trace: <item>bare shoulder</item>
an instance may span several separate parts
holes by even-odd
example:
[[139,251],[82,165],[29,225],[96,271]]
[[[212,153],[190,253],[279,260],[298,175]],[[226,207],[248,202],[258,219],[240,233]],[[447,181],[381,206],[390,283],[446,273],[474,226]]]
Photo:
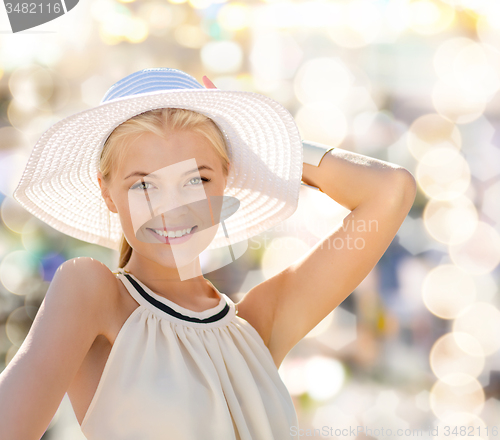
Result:
[[108,309],[115,306],[119,293],[116,278],[112,271],[103,263],[90,257],[79,257],[68,260],[61,264],[57,270],[52,283],[57,283],[60,291],[70,291],[82,297],[79,303],[88,307],[96,312],[94,318],[99,321],[99,334],[103,334],[107,333],[107,323],[109,319]]
[[58,267],[58,271],[63,271],[73,276],[77,276],[90,281],[94,280],[106,282],[106,278],[113,278],[113,273],[105,264],[91,257],[77,257],[66,261]]

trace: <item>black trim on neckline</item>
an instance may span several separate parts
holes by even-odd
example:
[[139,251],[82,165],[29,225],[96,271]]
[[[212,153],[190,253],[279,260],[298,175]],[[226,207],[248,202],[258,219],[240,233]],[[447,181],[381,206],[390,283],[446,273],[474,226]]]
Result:
[[150,295],[128,274],[124,273],[125,276],[131,283],[140,294],[146,300],[154,306],[171,315],[179,319],[192,322],[201,323],[209,323],[217,321],[221,319],[226,316],[230,309],[229,305],[226,301],[225,307],[218,313],[214,315],[207,318],[202,319],[194,317],[184,315],[176,311],[167,305],[159,301],[155,298]]

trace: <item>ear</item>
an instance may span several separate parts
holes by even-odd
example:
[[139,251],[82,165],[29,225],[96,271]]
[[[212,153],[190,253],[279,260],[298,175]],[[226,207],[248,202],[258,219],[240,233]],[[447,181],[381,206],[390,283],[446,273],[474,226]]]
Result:
[[107,185],[103,181],[102,174],[99,170],[97,173],[97,177],[98,181],[101,191],[102,196],[109,210],[114,213],[118,213],[118,211],[109,193],[109,189]]

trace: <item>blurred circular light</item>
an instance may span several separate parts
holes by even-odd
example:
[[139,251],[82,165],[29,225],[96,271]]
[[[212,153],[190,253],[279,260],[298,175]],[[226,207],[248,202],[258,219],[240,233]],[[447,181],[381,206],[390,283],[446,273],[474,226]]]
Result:
[[257,79],[254,83],[256,84],[256,88],[262,90],[261,87],[267,90],[266,94],[272,99],[276,100],[286,107],[288,105],[293,105],[295,102],[295,96],[293,90],[293,86],[291,82],[287,81],[278,81],[273,82],[271,79],[268,83],[266,80],[258,81]]
[[106,18],[101,19],[101,34],[108,44],[112,44],[118,40],[124,39],[132,43],[137,43],[145,40],[148,34],[148,27],[143,19],[134,17],[128,8],[123,5],[119,5],[122,7],[116,7],[110,11]]
[[476,32],[481,42],[493,46],[498,51],[500,51],[500,4],[496,1],[490,1],[488,5],[492,9],[486,13],[479,16],[476,22]]
[[434,67],[437,74],[440,79],[446,82],[452,80],[454,73],[454,61],[462,49],[472,44],[476,44],[474,40],[466,37],[454,37],[448,39],[441,43],[439,45],[435,53],[433,60]]
[[0,215],[4,225],[12,231],[17,233],[21,233],[25,225],[29,220],[33,218],[32,214],[23,208],[14,198],[10,197],[5,197],[1,204],[0,211]]
[[449,4],[449,5],[454,7],[455,8],[461,8],[462,4],[462,0],[440,0],[443,1],[445,3]]
[[431,313],[443,319],[452,319],[457,317],[464,309],[475,301],[476,295],[476,290],[474,282],[472,278],[468,273],[457,267],[450,264],[434,267],[425,277],[422,288],[422,295],[424,303]]
[[34,254],[40,258],[45,258],[50,257],[50,254],[56,254],[61,251],[67,241],[68,236],[54,229],[44,222],[35,217],[31,217],[25,224],[22,231],[22,242],[26,250]]
[[17,250],[6,255],[0,263],[0,281],[4,286],[8,290],[12,293],[19,295],[26,295],[36,288],[42,279],[43,269],[38,259],[29,252],[22,250]]
[[483,199],[482,210],[489,218],[493,220],[500,226],[500,203],[497,202],[500,200],[500,180],[491,185],[485,190]]
[[292,396],[297,396],[307,392],[307,385],[304,370],[305,372],[306,359],[298,358],[289,358],[285,357],[279,368],[279,374],[289,392]]
[[480,413],[484,405],[485,398],[484,391],[480,383],[473,377],[469,375],[460,373],[446,375],[445,380],[438,380],[432,387],[430,393],[430,405],[433,412],[440,419],[457,412]]
[[497,73],[500,67],[500,54],[494,50],[492,46],[478,43],[471,39],[464,37],[455,37],[447,40],[439,46],[434,57],[434,65],[437,73],[441,81],[451,87],[462,91],[465,97],[470,96],[475,96],[474,101],[489,101],[500,87],[500,75]]
[[312,102],[325,101],[338,104],[347,94],[351,85],[354,81],[354,77],[342,62],[337,58],[330,58],[324,57],[307,61],[301,66],[294,79],[294,86],[297,99],[303,104],[307,104]]
[[266,5],[259,8],[255,11],[255,16],[254,21],[259,24],[259,27],[268,28],[291,28],[296,26],[300,26],[301,18],[298,9],[291,3],[287,1],[280,1],[275,3]]
[[230,73],[237,72],[241,67],[243,59],[243,52],[239,44],[233,41],[225,41],[215,42],[215,41],[206,44],[201,50],[201,57],[204,67],[215,73]]
[[218,11],[217,17],[219,24],[224,28],[233,31],[237,31],[247,28],[250,22],[252,10],[247,4],[239,2],[233,2],[225,5]]
[[462,243],[471,237],[477,227],[478,221],[478,212],[473,202],[467,196],[461,196],[450,200],[441,200],[431,199],[424,208],[423,217],[424,224],[426,229],[431,236],[438,241],[449,245]]
[[[380,150],[385,151],[388,145],[395,147],[389,149],[389,155],[396,154],[400,154],[404,157],[408,157],[407,150],[398,147],[400,138],[405,134],[407,128],[402,121],[396,120],[393,114],[387,110],[377,111],[375,105],[366,90],[359,87],[351,88],[351,92],[358,91],[351,94],[344,102],[349,103],[349,108],[354,100],[357,104],[366,102],[365,107],[376,109],[371,111],[363,111],[356,114],[351,123],[351,127],[352,138],[356,147],[355,150],[359,153],[374,156],[378,155],[375,151]],[[348,115],[353,115],[354,111],[344,107]],[[354,99],[350,99],[351,95]],[[399,158],[395,162],[399,162]]]
[[[47,102],[41,103],[39,107],[34,107],[24,106],[23,103],[17,100],[13,99],[8,104],[6,113],[8,120],[13,127],[22,131],[24,135],[28,138],[28,143],[31,144],[31,138],[35,137],[37,139],[39,138],[43,131],[58,120],[53,113],[52,106]],[[62,93],[64,96],[64,91]]]
[[475,358],[477,357],[484,358],[485,355],[482,344],[473,336],[469,333],[457,331],[452,331],[451,333],[454,338],[454,342],[459,349],[463,352]]
[[384,17],[384,24],[386,28],[395,32],[401,32],[405,30],[409,27],[411,20],[411,16],[409,4],[407,1],[391,0],[386,3],[383,19]]
[[129,23],[128,30],[125,36],[128,41],[132,43],[139,43],[144,41],[148,36],[149,32],[147,23],[143,20],[139,18],[132,18]]
[[[170,6],[161,2],[154,3],[148,3],[144,5],[141,9],[142,16],[149,24],[150,28],[156,31],[166,30],[170,28],[172,24],[173,16]],[[158,33],[155,33],[155,35],[162,34],[162,32]]]
[[13,98],[21,102],[23,106],[39,108],[41,104],[47,102],[54,92],[54,83],[51,74],[49,70],[40,66],[33,65],[29,65],[18,68],[11,73],[9,80],[9,88]]
[[[276,84],[283,79],[293,78],[298,67],[303,57],[303,52],[300,47],[290,35],[281,31],[270,29],[272,30],[261,30],[254,36],[251,51],[249,57],[252,67],[252,71],[256,84],[258,81],[260,90],[265,92],[269,92],[276,89]],[[261,83],[268,83],[274,85],[266,87]]]
[[434,0],[419,0],[409,3],[411,20],[410,27],[417,32],[426,35],[439,33],[447,28],[453,21],[455,17],[455,10],[448,5],[440,1]]
[[91,14],[94,19],[99,22],[104,22],[112,20],[117,13],[125,13],[130,10],[125,5],[121,5],[112,0],[102,0],[98,1],[95,1],[90,4]]
[[29,156],[27,153],[16,152],[2,156],[0,156],[0,191],[6,195],[11,196],[19,183]]
[[116,45],[122,41],[124,41],[123,40],[122,36],[113,34],[110,34],[105,28],[101,27],[100,27],[99,31],[99,35],[103,43],[109,45]]
[[308,139],[328,145],[332,147],[336,147],[341,144],[347,134],[347,120],[343,112],[336,105],[326,102],[315,102],[306,104],[299,108],[295,116],[295,119],[303,139]]
[[440,115],[434,113],[421,116],[413,121],[408,131],[407,142],[409,150],[417,160],[421,160],[425,154],[434,148],[439,147],[451,147],[460,150],[462,141],[460,132],[455,124],[444,118]]
[[300,26],[310,28],[332,27],[338,25],[342,20],[340,14],[342,10],[342,6],[337,2],[328,2],[313,0],[305,2],[290,3],[290,6],[294,6],[296,14],[301,18]]
[[306,386],[309,394],[313,399],[320,400],[324,400],[329,399],[337,394],[340,390],[345,380],[345,372],[341,363],[337,360],[321,356],[314,356],[307,360],[304,370]]
[[497,58],[496,66],[492,65],[489,61],[494,61],[492,52],[485,45],[474,43],[462,48],[454,59],[453,68],[454,78],[458,86],[472,94],[475,94],[488,101],[496,94],[500,87],[500,78],[497,70],[500,64]]
[[437,147],[424,154],[417,166],[416,173],[416,177],[419,185],[427,196],[441,200],[449,200],[457,197],[463,194],[469,187],[471,178],[468,163],[459,151],[454,148],[444,147]]
[[458,0],[463,9],[469,9],[479,14],[487,14],[490,6],[495,6],[496,0]]
[[328,28],[328,33],[334,42],[340,46],[350,48],[357,48],[365,46],[373,42],[380,33],[382,26],[382,15],[380,11],[380,6],[370,0],[352,0],[345,3],[337,3],[339,9],[336,14],[337,18]]
[[[429,362],[432,370],[435,375],[444,382],[454,373],[461,373],[465,375],[464,377],[473,377],[477,378],[483,370],[485,363],[485,358],[483,354],[473,356],[466,352],[458,345],[455,332],[451,332],[444,335],[435,342],[431,350]],[[479,342],[468,333],[460,333],[461,338],[468,341],[468,345],[474,346],[478,354],[482,352]]]
[[[47,44],[47,39],[27,36],[27,32],[24,32],[24,37],[18,38],[22,34],[9,32],[5,33],[1,36],[0,54],[1,66],[2,72],[12,72],[21,66],[34,65],[43,68],[42,66],[54,65],[61,61],[65,52],[67,40],[71,38],[70,34],[66,39],[57,35],[53,36],[46,36],[50,38],[50,44]],[[71,17],[64,17],[65,20]],[[5,87],[5,83],[1,87]]]
[[[8,254],[12,249],[18,246],[18,238],[13,234],[8,232],[8,228],[0,227],[0,262],[4,256]],[[0,293],[2,291],[0,287]]]
[[458,124],[463,124],[471,122],[480,117],[484,112],[486,106],[486,102],[485,98],[467,90],[465,90],[456,85],[447,83],[441,80],[435,84],[432,93],[432,100],[436,111],[444,117]]
[[212,0],[188,0],[188,1],[190,5],[191,6],[196,9],[204,9],[208,7],[213,3]]
[[174,35],[177,42],[182,46],[194,49],[198,49],[202,47],[207,42],[208,37],[204,31],[198,26],[193,25],[189,24],[182,24],[175,28]]
[[0,324],[0,352],[5,353],[10,347],[12,345],[6,334],[5,328],[5,324]]
[[472,274],[480,275],[488,273],[494,270],[500,262],[500,237],[498,232],[491,226],[483,221],[479,221],[475,230],[471,236],[465,241],[461,243],[449,246],[449,253],[452,260],[455,264]]
[[21,131],[13,127],[5,126],[0,128],[0,152],[10,150],[22,149],[28,142],[26,135]]
[[[481,347],[483,353],[487,356],[491,355],[500,349],[500,311],[491,304],[483,302],[478,302],[468,306],[462,312],[454,321],[452,327],[454,332],[467,333],[477,340]],[[469,352],[478,353],[478,349],[473,347],[467,340],[457,340],[463,349]]]
[[249,74],[242,73],[236,75],[232,74],[215,76],[210,78],[220,89],[224,90],[234,90],[253,91],[253,77]]
[[90,106],[94,106],[98,104],[106,92],[109,86],[108,81],[106,77],[101,75],[91,75],[86,80],[81,82],[80,88],[81,98],[84,103]]

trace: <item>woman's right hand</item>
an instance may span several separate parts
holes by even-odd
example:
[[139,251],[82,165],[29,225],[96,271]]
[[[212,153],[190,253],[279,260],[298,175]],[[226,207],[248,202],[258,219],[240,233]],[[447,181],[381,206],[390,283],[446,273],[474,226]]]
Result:
[[217,88],[207,76],[203,76],[203,80],[205,87],[211,89],[209,88],[215,89]]

